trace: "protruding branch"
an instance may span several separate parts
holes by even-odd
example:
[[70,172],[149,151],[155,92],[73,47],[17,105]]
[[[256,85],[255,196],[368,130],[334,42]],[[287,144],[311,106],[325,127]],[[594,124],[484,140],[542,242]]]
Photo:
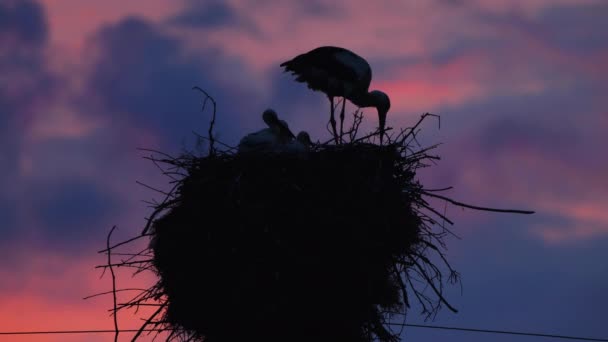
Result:
[[113,306],[113,319],[115,331],[114,342],[118,342],[119,330],[117,314],[117,300],[116,281],[115,272],[114,274],[113,265],[111,259],[111,250],[110,246],[111,246],[110,242],[111,236],[113,232],[116,228],[116,226],[113,226],[109,233],[107,237],[106,245],[107,249],[107,266],[110,270],[112,282]]
[[507,209],[500,209],[484,207],[470,205],[450,199],[450,198],[443,196],[427,192],[428,191],[422,191],[422,194],[433,197],[445,200],[455,205],[467,208],[484,211],[497,212],[507,213],[528,214],[533,214],[536,212],[527,210]]
[[195,86],[191,89],[201,91],[205,95],[205,99],[204,99],[201,111],[204,111],[206,104],[208,100],[212,102],[213,106],[213,112],[208,131],[208,137],[210,142],[209,149],[209,154],[214,156],[215,152],[214,144],[215,140],[213,133],[213,128],[215,123],[216,117],[216,113],[217,105],[215,99],[209,95],[206,91],[201,88],[197,86]]

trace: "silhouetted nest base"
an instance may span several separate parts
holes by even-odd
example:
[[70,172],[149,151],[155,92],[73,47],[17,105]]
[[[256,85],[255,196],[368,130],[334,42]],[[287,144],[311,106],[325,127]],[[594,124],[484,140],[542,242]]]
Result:
[[175,158],[168,156],[150,157],[155,163],[164,164],[166,174],[175,178],[175,187],[155,209],[142,236],[150,236],[152,260],[141,260],[141,269],[153,269],[159,276],[158,283],[122,307],[132,307],[152,300],[160,302],[157,312],[141,327],[172,330],[171,339],[213,342],[240,341],[399,341],[399,333],[390,329],[390,320],[405,314],[413,297],[419,302],[425,314],[431,315],[444,305],[455,311],[444,298],[442,271],[429,260],[434,252],[443,261],[449,280],[457,282],[458,276],[442,254],[444,236],[448,232],[440,222],[448,220],[428,205],[421,195],[428,193],[415,178],[416,170],[437,157],[427,154],[429,149],[413,149],[416,125],[382,146],[371,144],[369,138],[340,145],[318,145],[306,155],[262,154],[247,156],[212,148],[207,156],[188,154]]
[[394,269],[395,261],[410,254],[420,239],[421,220],[412,209],[411,191],[404,193],[404,189],[414,190],[419,186],[412,182],[413,171],[401,168],[396,148],[355,144],[338,148],[321,148],[304,158],[284,155],[259,155],[252,157],[229,155],[190,159],[187,166],[188,174],[177,191],[179,202],[165,215],[154,223],[154,265],[160,275],[162,287],[170,300],[166,317],[168,322],[207,336],[208,341],[239,341],[256,336],[254,340],[275,341],[302,340],[362,341],[360,327],[368,325],[375,330],[382,327],[377,303],[385,310],[401,310],[399,287]]

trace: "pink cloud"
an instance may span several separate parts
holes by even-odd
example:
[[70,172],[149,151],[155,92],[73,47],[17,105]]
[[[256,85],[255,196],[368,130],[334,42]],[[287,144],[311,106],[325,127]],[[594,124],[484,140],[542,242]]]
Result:
[[111,0],[93,3],[74,0],[39,0],[45,8],[51,35],[51,42],[67,48],[79,50],[86,37],[98,30],[100,26],[116,22],[127,16],[136,15],[154,21],[158,21],[172,14],[181,7],[175,1],[159,0],[150,0],[144,5],[138,2]]
[[[335,13],[314,16],[303,14],[300,8],[292,3],[273,3],[259,4],[246,0],[234,0],[229,3],[240,15],[247,16],[262,31],[261,36],[232,26],[205,29],[206,41],[200,41],[200,31],[186,29],[183,36],[193,48],[219,47],[229,56],[239,56],[254,70],[248,82],[253,82],[261,89],[268,89],[268,73],[281,73],[278,63],[321,45],[338,45],[345,46],[367,58],[373,66],[385,60],[404,61],[414,58],[416,62],[403,66],[395,66],[389,71],[375,74],[371,87],[385,90],[392,98],[392,113],[432,111],[439,106],[456,106],[492,96],[537,94],[549,87],[563,87],[577,80],[581,72],[597,75],[597,69],[604,70],[604,59],[567,53],[552,46],[542,31],[528,29],[508,20],[488,23],[479,19],[480,15],[467,7],[453,6],[444,1],[417,3],[386,1],[373,3],[362,1],[333,3]],[[514,11],[536,15],[547,8],[561,4],[576,4],[567,0],[558,2],[544,1],[527,2],[523,1],[510,2],[497,0],[486,2],[478,7],[483,10],[506,15]],[[482,43],[443,62],[433,62],[431,57],[453,48],[457,42],[466,41],[490,40],[501,42],[505,46],[487,47]],[[528,26],[534,26],[533,17],[527,19]]]
[[474,0],[472,1],[466,1],[467,5],[486,11],[494,13],[511,13],[515,12],[521,14],[531,17],[534,17],[547,8],[559,6],[577,6],[595,4],[601,3],[602,0],[535,0],[531,1],[527,0]]
[[260,3],[249,1],[231,1],[232,8],[251,19],[262,33],[263,38],[233,27],[222,27],[206,31],[206,42],[201,44],[219,46],[230,54],[243,57],[256,69],[265,69],[272,65],[277,65],[283,60],[321,45],[340,45],[349,47],[368,58],[404,55],[416,55],[425,54],[433,40],[428,39],[431,30],[426,27],[433,26],[433,21],[441,19],[436,15],[430,18],[424,15],[438,9],[427,6],[418,6],[414,12],[407,3],[390,1],[375,3],[362,1],[333,3],[336,12],[326,15],[303,15],[301,8],[293,3]]
[[[563,70],[565,66],[577,65],[579,69],[603,69],[601,57],[591,68],[587,60],[565,55],[547,45],[540,33],[525,32],[516,26],[504,23],[489,24],[479,20],[468,7],[454,6],[445,1],[432,1],[421,3],[386,1],[375,3],[363,1],[333,3],[334,13],[323,15],[302,14],[301,8],[294,3],[260,3],[247,0],[234,0],[227,2],[235,11],[251,20],[262,34],[255,34],[237,26],[222,26],[205,29],[205,39],[201,41],[201,31],[170,29],[176,36],[187,41],[192,50],[221,47],[225,54],[224,59],[236,57],[242,58],[252,70],[235,72],[232,68],[226,67],[232,82],[255,90],[260,95],[269,95],[269,72],[280,74],[278,63],[320,45],[332,44],[346,46],[366,57],[373,65],[388,57],[395,59],[420,58],[420,62],[383,74],[376,74],[371,87],[386,90],[393,99],[393,112],[423,112],[444,105],[458,105],[501,92],[521,94],[538,93],[554,80],[547,80],[539,69],[551,65],[554,70]],[[79,46],[87,35],[103,24],[118,21],[127,15],[136,13],[152,21],[167,19],[180,10],[180,6],[170,2],[157,0],[146,6],[122,4],[117,7],[113,1],[94,5],[83,5],[73,0],[64,0],[57,2],[45,1],[52,34],[59,41],[70,41]],[[518,46],[504,48],[497,52],[492,49],[472,51],[443,63],[431,63],[428,57],[449,47],[461,39],[493,39],[516,42]],[[550,1],[510,1],[494,0],[477,4],[480,10],[500,13],[516,12],[537,13],[551,6],[575,3],[568,0],[563,0],[558,3]],[[239,81],[238,74],[245,75],[246,80]],[[526,63],[521,63],[521,55],[525,56]]]
[[62,103],[58,103],[54,106],[52,106],[45,111],[45,115],[38,116],[31,124],[28,131],[31,140],[41,142],[47,139],[58,138],[77,138],[86,137],[101,126],[100,118],[92,117],[84,117],[74,110]]
[[[246,0],[234,0],[229,3],[241,15],[248,16],[262,32],[259,36],[236,27],[222,27],[206,29],[205,40],[200,40],[200,31],[174,30],[176,36],[188,40],[193,48],[221,47],[229,57],[242,57],[255,72],[245,80],[257,89],[268,89],[268,72],[281,73],[277,63],[319,45],[332,44],[347,46],[367,57],[373,63],[389,57],[397,60],[416,57],[414,62],[375,76],[372,88],[385,90],[392,98],[392,111],[396,116],[433,110],[439,106],[456,106],[498,94],[532,94],[540,92],[548,86],[564,86],[572,76],[584,71],[587,75],[600,75],[606,67],[605,52],[583,56],[565,53],[549,45],[542,33],[529,32],[507,22],[490,25],[480,21],[469,9],[451,5],[444,1],[417,3],[387,1],[372,3],[364,1],[334,3],[336,12],[326,16],[303,15],[294,3],[259,3]],[[78,45],[101,25],[117,21],[130,14],[137,14],[156,22],[166,19],[181,9],[173,2],[156,0],[145,6],[137,4],[118,4],[113,0],[102,4],[84,5],[75,0],[43,1],[48,14],[53,41]],[[477,198],[491,198],[500,190],[510,198],[531,198],[540,205],[548,197],[526,193],[525,185],[514,189],[510,184],[531,178],[541,170],[567,168],[558,162],[542,159],[536,152],[519,149],[516,154],[496,160],[491,172],[492,177],[503,177],[508,181],[494,185],[494,192],[489,193],[486,184],[495,184],[483,168],[469,168],[458,175]],[[54,137],[84,137],[96,130],[107,128],[107,123],[86,120],[76,114],[67,106],[60,103],[54,106],[49,114],[34,121],[29,132],[31,140],[23,155],[23,169],[29,174],[41,169],[40,154],[35,154],[36,145]],[[531,18],[547,8],[558,4],[554,1],[509,1],[495,0],[477,2],[479,10],[502,14],[517,13]],[[459,39],[476,39],[480,38],[513,42],[513,45],[494,50],[480,46],[458,54],[442,62],[433,61],[429,56],[448,48]],[[132,129],[123,128],[122,135],[141,138],[145,146],[158,144],[154,136]],[[77,163],[82,169],[78,173],[103,179],[106,172],[82,160]],[[107,183],[120,191],[125,184],[113,181]],[[581,4],[577,1],[563,0],[559,4]],[[545,78],[547,71],[559,80]],[[238,71],[229,78],[237,78]]]
[[[293,3],[234,0],[230,2],[240,13],[251,17],[263,34],[258,36],[235,27],[209,28],[202,40],[200,31],[175,31],[178,38],[187,39],[193,49],[218,46],[230,57],[243,58],[252,70],[252,75],[226,65],[228,82],[246,74],[240,81],[268,96],[269,73],[280,73],[278,63],[322,44],[343,45],[365,56],[372,64],[414,58],[415,62],[404,66],[398,63],[392,70],[374,76],[372,88],[385,90],[391,96],[395,115],[430,111],[439,106],[457,106],[498,94],[535,94],[549,85],[562,87],[577,75],[605,80],[608,68],[606,51],[582,56],[560,51],[546,44],[542,36],[505,26],[490,27],[480,22],[466,9],[447,6],[445,2],[368,1],[336,2],[337,12],[326,16],[302,16]],[[530,209],[569,221],[555,226],[543,224],[530,228],[530,235],[548,244],[562,244],[608,236],[608,199],[604,193],[608,169],[584,170],[565,160],[552,159],[538,151],[518,146],[491,160],[481,160],[473,144],[449,147],[457,153],[456,167],[450,170],[454,183],[440,185],[457,185],[456,199],[472,204]],[[50,104],[44,102],[44,115],[28,115],[21,156],[21,177],[26,181],[74,176],[90,179],[119,194],[128,202],[125,217],[116,217],[116,223],[130,231],[139,232],[145,214],[141,201],[157,195],[133,183],[137,179],[155,186],[166,184],[151,163],[142,160],[135,147],[157,147],[161,145],[159,137],[140,128],[113,124],[98,117],[92,119],[75,112],[63,97]],[[93,266],[103,261],[97,256],[74,261],[65,256],[30,250],[20,258],[24,263],[19,271],[0,268],[1,286],[8,287],[0,296],[0,317],[6,330],[113,329],[107,310],[112,305],[109,296],[83,301],[84,296],[108,290],[110,285],[108,276],[100,280]],[[102,25],[119,21],[127,15],[136,14],[155,22],[161,22],[179,10],[180,5],[172,1],[153,0],[145,3],[113,0],[87,3],[77,0],[41,0],[47,12],[56,59],[63,63],[70,57],[80,60],[85,39]],[[100,131],[104,137],[100,144],[122,142],[124,152],[111,167],[104,161],[111,154],[97,154],[93,151],[69,155],[49,155],[43,147],[57,139],[68,139],[76,144]],[[556,3],[581,4],[581,0],[492,0],[467,3],[483,11],[498,13],[519,12],[530,19]],[[470,49],[443,62],[431,62],[431,56],[448,48],[459,39],[479,38],[515,41],[519,51],[487,51]],[[88,335],[11,336],[10,341],[108,341],[111,335]],[[449,209],[448,216],[457,222],[456,232],[469,228],[462,223],[480,222],[491,216],[469,210]],[[24,237],[36,239],[34,228],[41,223],[32,221],[26,199],[17,197],[22,225],[31,230],[21,232]],[[120,273],[120,287],[146,286],[151,280],[150,276],[131,280],[128,273]],[[137,328],[140,322],[135,316],[122,314],[121,328]],[[29,78],[15,78],[15,93],[31,86]],[[544,67],[558,81],[545,79]],[[608,114],[599,118],[608,128]],[[74,76],[76,90],[82,75]]]
[[[558,243],[570,243],[608,236],[608,197],[605,192],[607,165],[591,168],[577,165],[565,159],[552,158],[542,151],[524,146],[515,145],[497,155],[483,157],[471,147],[446,146],[443,152],[449,154],[458,149],[458,166],[450,168],[452,185],[456,185],[459,196],[466,196],[457,198],[466,203],[502,208],[526,209],[536,211],[537,215],[550,216],[560,219],[560,224],[552,226],[548,224],[535,224],[530,227],[530,235],[552,244]],[[441,163],[437,168],[446,168]]]
[[531,234],[539,237],[547,243],[554,244],[564,244],[587,240],[600,237],[608,237],[608,231],[608,198],[595,198],[584,200],[574,200],[562,197],[551,197],[537,204],[539,208],[546,212],[566,219],[567,223],[552,225],[546,224],[531,228]]
[[601,225],[593,222],[580,221],[569,225],[533,225],[530,229],[530,235],[540,239],[546,244],[555,246],[558,245],[566,245],[586,241],[600,237],[604,237],[608,234],[608,230],[605,225]]
[[453,105],[459,105],[485,96],[493,90],[482,79],[484,71],[490,67],[488,61],[476,54],[471,54],[456,58],[444,64],[434,64],[430,62],[420,63],[403,68],[395,72],[390,80],[380,80],[373,83],[373,88],[381,89],[391,96],[391,105],[392,111],[401,112],[415,112],[434,111],[438,106]]
[[[220,27],[206,30],[206,42],[201,44],[217,45],[236,55],[247,55],[247,60],[259,67],[266,66],[297,53],[325,44],[334,44],[346,46],[369,58],[381,58],[387,56],[427,56],[432,52],[446,47],[461,38],[504,38],[504,31],[493,30],[467,7],[453,6],[448,1],[406,2],[388,0],[375,2],[361,1],[341,1],[332,3],[329,7],[331,12],[326,15],[313,15],[305,13],[300,6],[289,2],[278,3],[274,2],[260,3],[248,0],[234,0],[229,2],[232,8],[240,14],[252,20],[262,33],[263,38],[249,32],[242,31],[240,27]],[[512,2],[496,0],[497,1],[481,1],[471,8],[479,8],[498,13],[509,14],[515,8],[536,13],[558,4],[582,4],[574,1],[520,1]],[[192,34],[192,39],[198,35]]]
[[[0,269],[0,275],[3,280],[3,290],[1,296],[0,319],[3,323],[2,331],[96,330],[113,329],[113,321],[108,311],[112,306],[111,296],[106,295],[84,300],[86,296],[111,290],[111,279],[108,273],[100,280],[101,271],[93,267],[104,262],[101,256],[96,258],[69,258],[65,256],[28,250],[21,253],[28,256],[17,269]],[[10,341],[42,341],[46,342],[65,341],[108,341],[113,334],[77,334],[75,335],[32,335],[10,336]],[[117,275],[118,288],[145,288],[155,280],[150,273],[144,273],[133,278],[130,271],[119,271]],[[126,311],[119,313],[119,327],[123,329],[138,329],[141,323],[140,318],[144,318],[154,310],[150,307],[142,307],[138,313]],[[119,301],[127,300],[134,292],[129,295],[119,294]],[[133,335],[125,333],[120,340]]]

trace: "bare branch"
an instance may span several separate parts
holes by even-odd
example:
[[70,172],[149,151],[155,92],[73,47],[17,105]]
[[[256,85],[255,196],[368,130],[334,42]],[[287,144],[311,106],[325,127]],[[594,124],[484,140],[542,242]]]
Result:
[[216,113],[217,105],[215,99],[208,94],[208,93],[198,86],[195,86],[191,89],[201,91],[205,95],[205,99],[204,99],[201,111],[204,111],[207,101],[210,100],[213,105],[213,113],[212,117],[208,131],[208,137],[210,142],[209,151],[210,156],[215,154],[214,144],[215,140],[213,133],[213,128],[215,123],[216,117]]
[[483,207],[470,205],[462,203],[440,195],[434,194],[424,191],[422,191],[422,194],[433,197],[442,199],[451,203],[455,205],[467,208],[484,211],[497,212],[508,213],[529,214],[533,214],[536,212],[527,210],[507,209],[500,209]]
[[96,297],[109,294],[113,294],[117,292],[130,291],[141,291],[139,292],[147,291],[147,289],[133,288],[127,288],[123,289],[114,289],[110,291],[103,292],[91,295],[82,298],[85,300]]
[[146,321],[140,328],[134,336],[131,341],[131,342],[135,342],[137,339],[146,328],[147,326],[151,324],[152,320],[163,310],[167,303],[163,303]]
[[117,315],[117,302],[116,279],[111,260],[111,255],[110,240],[112,234],[116,228],[114,225],[108,234],[106,243],[107,249],[107,265],[109,268],[111,275],[112,283],[113,305],[113,319],[115,331],[114,342],[118,342],[119,330]]

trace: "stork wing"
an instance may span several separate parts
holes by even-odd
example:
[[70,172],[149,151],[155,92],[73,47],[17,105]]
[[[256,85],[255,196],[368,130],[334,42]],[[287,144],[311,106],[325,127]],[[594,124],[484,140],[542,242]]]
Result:
[[338,68],[346,69],[349,71],[341,71],[345,76],[348,72],[348,81],[359,84],[366,88],[369,87],[371,80],[371,69],[368,63],[364,59],[350,51],[345,49],[344,49],[333,54],[334,64]]
[[371,79],[371,69],[368,63],[364,59],[352,52],[343,48],[331,46],[323,46],[306,53],[297,56],[291,60],[284,62],[280,66],[285,68],[286,72],[290,71],[297,76],[296,81],[306,83],[312,90],[320,90],[328,94],[342,96],[349,94],[353,91],[361,92],[368,89]]

